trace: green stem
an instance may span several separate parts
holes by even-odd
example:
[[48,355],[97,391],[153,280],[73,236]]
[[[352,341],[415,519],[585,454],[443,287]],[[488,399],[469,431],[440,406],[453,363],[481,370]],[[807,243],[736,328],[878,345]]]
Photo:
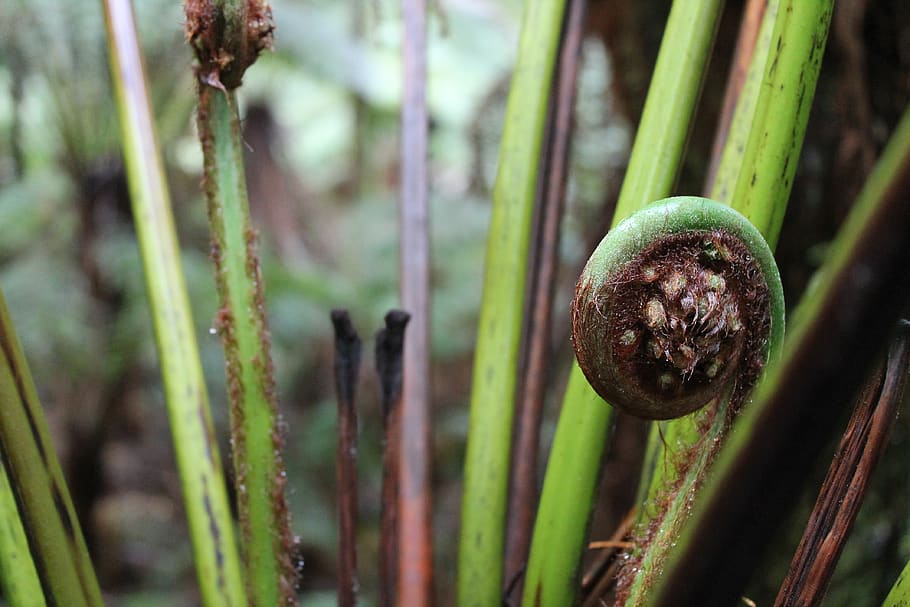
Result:
[[[523,596],[524,604],[571,605],[576,592],[575,580],[583,549],[584,538],[609,426],[612,417],[601,399],[592,389],[576,364],[573,368],[567,387],[547,469],[533,536]],[[702,0],[697,2],[675,2],[670,14],[629,165],[614,218],[614,225],[647,203],[669,194],[678,172],[722,5],[719,0]],[[577,445],[586,445],[580,453]]]
[[256,231],[251,227],[243,169],[239,119],[235,94],[200,83],[198,122],[205,160],[205,188],[212,238],[212,252],[220,301],[217,326],[225,350],[235,477],[242,542],[252,604],[266,606],[293,602],[293,568],[290,561],[291,540],[284,488],[285,474],[281,453],[282,446],[261,275],[256,247]]
[[134,217],[144,269],[165,393],[203,605],[242,607],[246,602],[224,477],[213,430],[207,395],[183,273],[170,203],[156,136],[131,3],[107,0],[105,4],[111,65]]
[[286,474],[282,458],[283,439],[281,435],[268,327],[265,315],[264,289],[259,263],[256,232],[251,224],[243,164],[243,149],[235,89],[240,86],[244,70],[254,62],[260,51],[271,45],[271,13],[267,2],[251,0],[190,1],[186,1],[187,33],[198,59],[198,128],[204,156],[204,182],[211,234],[211,250],[220,302],[217,324],[225,352],[234,465],[243,554],[251,605],[270,606],[294,603],[294,568],[291,562],[292,541],[285,492]]
[[[742,169],[747,145],[752,129],[763,81],[779,4],[779,0],[769,0],[764,12],[750,63],[723,146],[710,198],[729,205]],[[661,515],[656,499],[679,481],[680,472],[665,455],[665,445],[669,446],[668,453],[683,452],[699,441],[700,437],[696,416],[684,417],[651,425],[636,503],[639,507],[634,528],[645,528],[649,521]],[[750,218],[748,210],[740,209],[744,216]],[[786,199],[777,202],[786,205]]]
[[776,13],[764,73],[743,157],[730,160],[740,168],[730,204],[748,218],[762,232],[772,249],[776,246],[799,157],[827,38],[834,2],[830,0],[807,2],[800,0],[780,0]]
[[50,436],[33,381],[8,313],[5,300],[0,292],[0,450],[17,497],[22,519],[36,568],[44,589],[44,596],[54,604],[77,607],[102,605],[101,595],[85,543]]
[[499,169],[493,195],[493,209],[490,223],[482,306],[480,314],[466,458],[459,559],[457,604],[463,607],[496,605],[501,602],[503,566],[504,526],[509,469],[509,460],[519,346],[521,335],[527,261],[540,150],[545,125],[552,74],[557,56],[564,5],[563,0],[543,0],[526,4],[519,47],[519,60],[514,72],[500,152]]
[[3,595],[12,607],[44,607],[45,601],[43,592],[36,568],[29,549],[26,533],[21,520],[12,487],[6,471],[6,464],[0,461],[0,585],[2,585]]

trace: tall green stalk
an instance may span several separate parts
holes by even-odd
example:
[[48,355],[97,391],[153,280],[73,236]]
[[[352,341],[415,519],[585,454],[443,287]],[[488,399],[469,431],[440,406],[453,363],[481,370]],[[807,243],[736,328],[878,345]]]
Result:
[[[611,410],[592,389],[576,364],[573,368],[565,395],[548,465],[533,535],[523,597],[524,605],[569,605],[575,599],[577,571],[583,550],[584,539],[611,418]],[[677,175],[722,6],[720,0],[702,0],[697,2],[675,2],[671,10],[629,165],[615,213],[613,225],[648,203],[669,194]]]
[[517,367],[523,318],[527,260],[541,145],[545,126],[551,80],[557,56],[564,5],[563,0],[541,0],[526,4],[519,46],[518,61],[513,76],[501,146],[489,231],[484,287],[474,368],[462,507],[457,603],[462,607],[495,605],[501,602],[506,501]]
[[224,1],[186,1],[187,33],[199,63],[197,123],[204,156],[204,186],[211,232],[211,248],[220,303],[216,324],[225,350],[235,479],[244,559],[250,604],[265,607],[294,603],[294,570],[290,556],[292,540],[285,497],[286,475],[281,453],[283,448],[265,308],[263,284],[259,264],[256,232],[251,224],[243,164],[243,146],[235,91],[240,85],[244,71],[271,42],[271,13],[267,2]]
[[[0,450],[12,484],[15,488],[21,518],[45,596],[53,604],[77,607],[102,605],[101,594],[83,537],[25,358],[17,338],[3,296],[0,292]],[[11,556],[12,547],[4,545],[3,549]],[[34,588],[34,580],[28,584]]]
[[242,607],[246,601],[225,482],[213,430],[207,395],[183,273],[165,177],[154,130],[154,124],[131,4],[125,0],[105,0],[105,9],[111,65],[134,217],[144,268],[171,427],[202,599],[205,605]]

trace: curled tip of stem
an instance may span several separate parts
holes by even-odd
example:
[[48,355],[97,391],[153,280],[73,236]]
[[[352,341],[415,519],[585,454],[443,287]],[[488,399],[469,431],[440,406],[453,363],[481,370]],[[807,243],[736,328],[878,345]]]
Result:
[[756,229],[746,219],[728,207],[700,197],[680,197],[662,200],[641,210],[610,232],[594,252],[577,284],[573,308],[573,342],[579,364],[594,389],[611,404],[637,416],[652,419],[667,419],[688,414],[732,390],[734,403],[753,385],[768,359],[771,343],[782,331],[782,314],[774,318],[777,309],[782,311],[782,292],[772,253]]
[[245,70],[254,63],[260,52],[272,47],[274,28],[270,5],[266,0],[244,0],[228,3],[211,0],[187,0],[185,4],[186,21],[185,26],[186,36],[195,53],[199,63],[197,72],[201,82],[222,90],[231,90],[240,86]]

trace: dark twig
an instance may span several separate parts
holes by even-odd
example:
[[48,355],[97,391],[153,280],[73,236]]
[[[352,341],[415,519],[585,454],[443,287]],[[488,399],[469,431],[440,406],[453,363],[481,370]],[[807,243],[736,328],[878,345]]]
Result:
[[356,533],[357,507],[356,437],[357,429],[357,414],[355,406],[356,385],[360,362],[361,342],[346,310],[332,310],[331,317],[335,333],[335,362],[334,366],[338,409],[338,436],[336,462],[339,545],[338,580],[338,607],[352,607],[356,604],[357,578]]
[[[567,171],[581,42],[584,36],[584,18],[587,0],[571,0],[566,10],[558,67],[554,75],[553,92],[542,159],[542,179],[537,191],[535,228],[528,284],[529,302],[525,334],[522,375],[519,382],[508,508],[504,581],[514,580],[526,565],[534,514],[537,503],[537,468],[540,427],[550,354],[550,325],[554,285],[558,260],[559,238],[566,186]],[[520,602],[521,596],[509,596],[512,601]]]
[[885,368],[877,368],[865,386],[835,455],[800,543],[775,603],[775,607],[812,606],[820,604],[866,492],[872,471],[886,445],[906,385],[908,365],[910,365],[910,329],[902,327],[890,350]]
[[395,587],[398,559],[398,547],[397,543],[399,475],[398,465],[400,452],[401,434],[400,430],[402,375],[402,355],[404,346],[405,328],[410,318],[409,313],[399,310],[392,310],[385,315],[385,327],[378,332],[376,338],[376,366],[381,388],[381,407],[383,418],[383,474],[381,506],[379,589],[379,607],[391,607],[395,604]]
[[743,15],[727,82],[716,134],[712,145],[711,158],[705,181],[705,192],[711,191],[729,133],[729,129],[733,118],[754,52],[764,14],[767,8],[768,0],[748,0]]
[[400,287],[402,306],[412,313],[411,327],[406,336],[401,404],[401,447],[399,451],[398,534],[399,556],[397,582],[399,604],[418,607],[432,603],[432,577],[431,473],[432,461],[430,398],[429,307],[430,254],[427,191],[427,153],[428,123],[426,97],[426,10],[424,0],[403,0],[404,35],[402,44],[403,78],[401,177],[400,261],[401,273]]

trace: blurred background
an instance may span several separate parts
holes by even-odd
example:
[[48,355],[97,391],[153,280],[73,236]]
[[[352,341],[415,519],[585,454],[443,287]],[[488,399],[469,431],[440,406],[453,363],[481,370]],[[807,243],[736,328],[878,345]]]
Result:
[[[81,0],[7,0],[0,5],[0,281],[41,396],[109,605],[196,605],[195,581],[122,162],[108,69],[100,3]],[[251,208],[260,234],[274,360],[286,430],[289,501],[305,567],[301,589],[308,605],[333,605],[336,541],[334,499],[335,410],[330,309],[347,307],[365,343],[359,388],[360,571],[363,605],[372,604],[376,586],[381,451],[378,389],[372,363],[373,338],[386,311],[398,305],[398,136],[401,89],[399,5],[384,1],[273,0],[277,45],[248,71],[240,92]],[[519,0],[436,0],[429,9],[430,196],[432,231],[432,321],[436,582],[440,605],[451,603],[471,363],[481,291],[489,198],[521,14]],[[910,9],[900,0],[839,2],[779,255],[789,303],[797,300],[910,96]],[[570,176],[562,234],[548,411],[541,450],[546,453],[570,360],[567,306],[580,267],[608,226],[670,2],[596,0],[590,6],[582,60]],[[210,329],[217,309],[200,181],[202,158],[194,130],[194,81],[189,50],[183,42],[181,3],[171,0],[143,0],[135,5],[214,416],[227,454],[227,411],[221,343]],[[860,605],[888,589],[909,555],[908,526],[908,424],[901,418],[829,597],[832,605]],[[699,194],[743,2],[728,1],[679,193]],[[591,537],[608,537],[634,495],[644,425],[624,417],[619,421]],[[795,521],[754,595],[760,597],[782,576],[802,523]]]

